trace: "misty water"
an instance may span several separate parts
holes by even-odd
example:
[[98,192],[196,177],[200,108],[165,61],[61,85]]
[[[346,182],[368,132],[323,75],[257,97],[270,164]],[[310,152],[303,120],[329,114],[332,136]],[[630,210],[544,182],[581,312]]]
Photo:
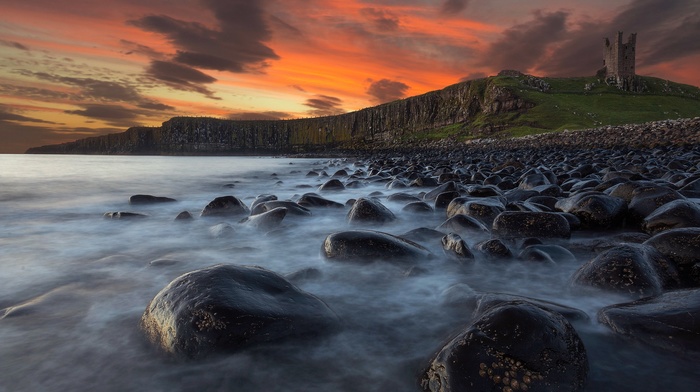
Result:
[[[466,268],[445,257],[438,245],[430,247],[437,257],[424,265],[425,273],[407,275],[405,266],[387,263],[353,264],[324,261],[320,247],[328,234],[349,229],[345,209],[314,209],[312,217],[286,217],[279,229],[267,234],[244,227],[235,220],[199,218],[199,211],[216,197],[234,194],[249,205],[258,194],[273,194],[283,201],[314,191],[329,177],[305,175],[311,170],[332,174],[343,167],[351,173],[358,168],[351,160],[234,157],[172,157],[0,155],[0,391],[413,391],[419,390],[417,380],[431,357],[451,335],[471,322],[470,294],[484,292],[510,293],[553,301],[584,310],[592,320],[574,323],[586,346],[590,367],[588,391],[695,390],[700,384],[700,371],[694,361],[618,337],[595,321],[598,308],[628,299],[605,294],[585,295],[568,291],[567,284],[572,273],[594,253],[582,249],[575,251],[577,261],[559,261],[555,267],[518,263],[491,264],[480,261]],[[276,343],[194,361],[174,360],[148,344],[139,328],[139,319],[151,299],[169,282],[184,273],[220,263],[261,266],[284,276],[311,267],[322,272],[318,277],[296,281],[295,285],[325,301],[342,319],[343,328],[333,335],[310,340]],[[399,235],[417,227],[437,227],[445,218],[443,210],[427,216],[401,212],[402,205],[379,198],[399,219],[379,230]],[[378,191],[385,196],[398,192],[385,189],[385,183],[368,183],[365,187],[322,195],[340,203]],[[176,203],[129,206],[130,195],[147,194],[176,198]],[[146,213],[149,218],[129,221],[103,219],[104,212],[127,211]],[[236,233],[216,238],[209,229],[222,221],[233,225]],[[196,220],[184,224],[173,220],[180,211],[191,211]],[[416,194],[429,189],[409,188],[401,191]],[[470,246],[485,238],[464,238]]]

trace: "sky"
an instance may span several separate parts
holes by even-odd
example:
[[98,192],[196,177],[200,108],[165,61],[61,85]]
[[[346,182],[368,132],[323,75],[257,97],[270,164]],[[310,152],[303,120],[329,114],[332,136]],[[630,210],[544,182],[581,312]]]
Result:
[[624,30],[624,41],[631,32],[637,33],[637,73],[700,87],[700,0],[588,0],[584,1],[506,0],[87,0],[0,0],[0,153],[22,153],[29,147],[58,143],[125,130],[132,126],[157,126],[174,116],[205,116],[234,119],[284,119],[339,114],[446,87],[457,82],[494,75],[504,69],[514,69],[541,77],[593,76],[602,65],[603,39]]

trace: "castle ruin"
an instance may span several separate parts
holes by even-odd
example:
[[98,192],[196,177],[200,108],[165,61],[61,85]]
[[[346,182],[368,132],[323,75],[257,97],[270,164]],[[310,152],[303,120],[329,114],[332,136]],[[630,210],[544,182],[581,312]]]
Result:
[[599,72],[599,77],[604,77],[607,84],[614,85],[623,90],[636,90],[638,86],[638,81],[635,73],[636,33],[630,34],[628,38],[627,43],[623,43],[623,32],[619,31],[615,40],[611,42],[608,38],[604,38],[604,66]]

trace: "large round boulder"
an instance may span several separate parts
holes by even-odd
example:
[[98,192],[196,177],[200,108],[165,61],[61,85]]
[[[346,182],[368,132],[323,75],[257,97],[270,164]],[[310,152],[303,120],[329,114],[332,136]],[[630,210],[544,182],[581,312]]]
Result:
[[654,297],[645,298],[629,303],[618,304],[606,307],[600,310],[598,314],[598,320],[616,332],[631,339],[638,340],[657,347],[680,353],[700,355],[700,289],[687,289],[667,292]]
[[214,216],[218,217],[227,216],[237,216],[248,215],[250,212],[249,208],[239,199],[234,196],[223,196],[221,197],[217,197],[206,206],[201,213],[201,216]]
[[474,260],[474,256],[467,245],[462,238],[458,234],[450,233],[441,238],[441,240],[444,252],[449,257],[457,260],[462,261]]
[[397,218],[395,216],[390,210],[377,200],[372,198],[358,198],[347,215],[347,221],[351,224],[382,224],[393,221]]
[[424,247],[412,241],[386,233],[367,230],[355,230],[335,233],[328,235],[322,244],[322,254],[326,259],[335,261],[370,262],[380,260],[389,261],[416,262],[433,257],[431,253]]
[[320,299],[299,289],[281,276],[263,268],[232,265],[216,265],[211,267],[187,273],[175,279],[157,294],[149,304],[141,318],[141,327],[150,342],[166,352],[180,357],[194,358],[217,352],[233,352],[249,346],[293,337],[318,336],[335,328],[340,324],[335,313]]
[[526,238],[530,237],[547,238],[569,238],[571,235],[571,231],[568,221],[565,217],[558,213],[546,212],[505,211],[499,214],[495,219],[492,226],[492,232],[496,237],[503,238]]
[[152,204],[165,203],[176,202],[176,200],[172,198],[160,196],[147,195],[143,194],[139,194],[130,196],[129,203],[133,205],[140,204]]
[[286,207],[278,207],[273,209],[256,215],[252,215],[243,219],[240,223],[253,228],[264,231],[269,231],[279,226],[289,211]]
[[583,192],[558,201],[555,206],[559,210],[572,214],[579,218],[583,228],[598,229],[606,229],[621,226],[627,211],[627,204],[624,199],[607,195],[599,192]]
[[654,248],[648,245],[632,244],[622,244],[603,252],[579,268],[572,277],[572,283],[576,285],[594,287],[604,290],[629,294],[638,298],[659,294],[664,290],[674,288],[680,285],[679,277],[675,266],[664,256]]
[[341,209],[345,207],[342,203],[336,202],[322,197],[314,193],[307,193],[302,195],[297,202],[300,205],[307,208],[337,208]]
[[464,215],[473,217],[478,219],[487,225],[491,225],[493,221],[499,213],[505,211],[505,207],[501,200],[494,197],[478,198],[468,197],[459,197],[452,200],[447,207],[446,213],[448,218],[458,215]]
[[632,192],[632,198],[628,206],[628,219],[631,224],[641,224],[641,222],[658,208],[665,204],[674,200],[685,199],[678,192],[669,188],[660,186],[651,186],[647,187],[639,187]]
[[700,227],[700,205],[689,200],[679,199],[667,203],[658,208],[645,218],[642,223],[642,229],[649,234],[653,235],[665,230],[680,228]]
[[583,391],[586,382],[589,367],[585,347],[571,324],[561,314],[525,301],[509,301],[495,304],[478,315],[474,322],[445,345],[432,360],[420,381],[423,390],[434,392],[473,391]]
[[700,287],[700,280],[693,275],[693,267],[700,262],[700,228],[684,228],[664,231],[648,239],[643,243],[653,247],[673,262],[678,270],[681,278],[684,284],[696,287]]

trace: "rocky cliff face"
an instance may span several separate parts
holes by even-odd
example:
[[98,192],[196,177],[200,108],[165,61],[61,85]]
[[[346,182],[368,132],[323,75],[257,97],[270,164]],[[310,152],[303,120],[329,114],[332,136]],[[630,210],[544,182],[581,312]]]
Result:
[[122,133],[84,139],[69,143],[32,148],[27,153],[120,154],[168,154],[181,155],[208,154],[264,154],[310,152],[319,152],[325,149],[341,147],[349,149],[371,145],[376,142],[391,143],[428,130],[459,123],[468,123],[480,114],[489,115],[526,109],[533,105],[518,97],[509,89],[494,85],[488,78],[456,84],[441,90],[336,116],[289,120],[267,121],[249,121],[178,117],[168,120],[159,127],[133,127]]

